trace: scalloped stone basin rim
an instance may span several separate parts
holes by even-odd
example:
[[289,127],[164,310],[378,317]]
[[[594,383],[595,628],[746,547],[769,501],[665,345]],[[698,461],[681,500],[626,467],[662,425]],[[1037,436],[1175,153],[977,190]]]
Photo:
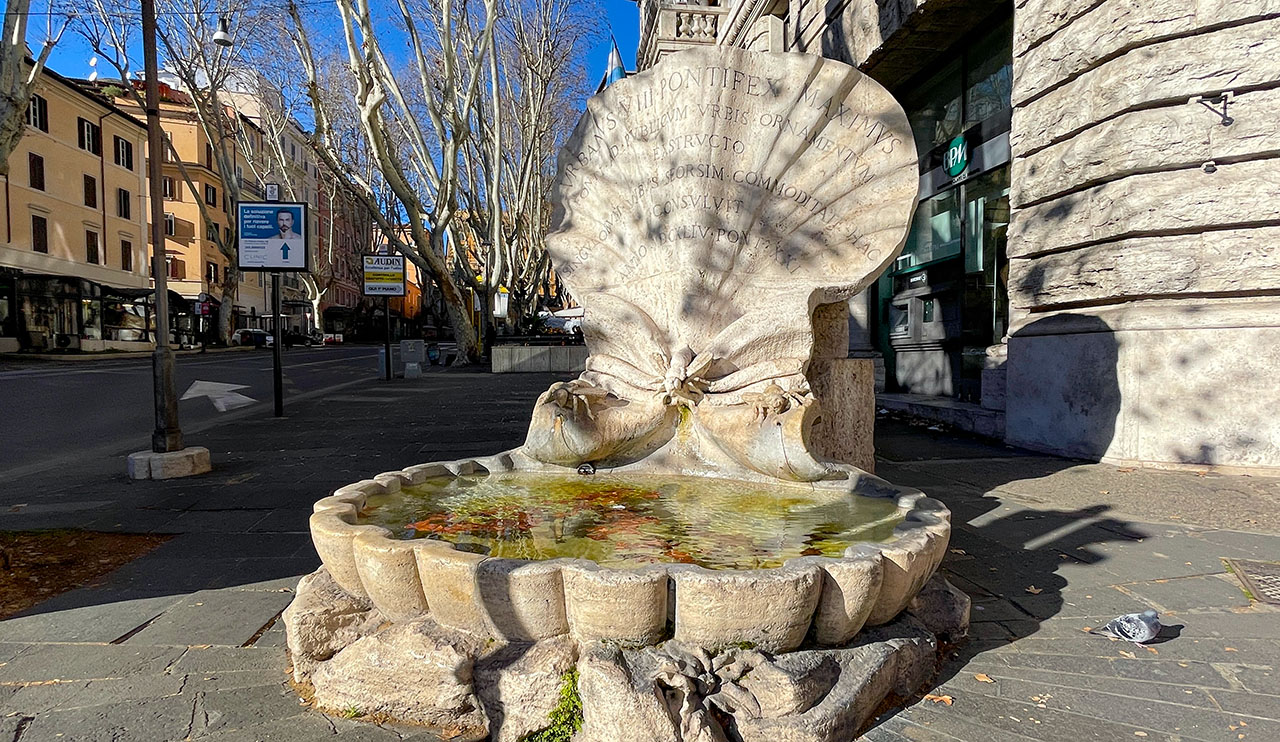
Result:
[[432,478],[526,471],[544,473],[552,469],[516,451],[489,457],[418,465],[346,486],[316,503],[309,523],[314,545],[331,576],[346,592],[369,599],[390,621],[403,622],[427,615],[443,626],[510,641],[535,641],[567,634],[577,641],[607,640],[623,646],[648,646],[673,638],[667,626],[674,619],[674,639],[710,650],[746,644],[774,653],[795,650],[808,636],[819,646],[845,645],[864,627],[888,623],[906,607],[941,563],[950,537],[950,513],[943,504],[911,488],[899,487],[847,465],[832,465],[845,476],[812,484],[865,496],[895,498],[904,518],[888,542],[852,544],[841,557],[799,557],[775,568],[754,570],[712,570],[693,565],[667,564],[631,569],[604,568],[586,559],[559,559],[534,562],[493,557],[457,550],[445,542],[425,539],[403,540],[381,526],[356,524],[368,496],[388,494]]

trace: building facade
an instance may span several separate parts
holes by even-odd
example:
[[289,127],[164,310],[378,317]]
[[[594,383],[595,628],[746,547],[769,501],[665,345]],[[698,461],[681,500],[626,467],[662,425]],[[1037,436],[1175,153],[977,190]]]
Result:
[[824,55],[857,66],[894,92],[911,120],[919,156],[922,196],[903,255],[865,296],[851,302],[851,348],[883,358],[885,387],[894,398],[1026,448],[1116,463],[1274,473],[1280,470],[1280,396],[1272,377],[1280,365],[1280,96],[1280,18],[1268,0],[1192,3],[947,0],[689,0],[641,0],[640,67],[687,46],[717,44]]
[[40,76],[28,114],[26,131],[11,157],[0,200],[0,351],[63,349],[101,350],[146,348],[151,323],[145,296],[150,293],[145,190],[145,125],[112,102],[47,69]]

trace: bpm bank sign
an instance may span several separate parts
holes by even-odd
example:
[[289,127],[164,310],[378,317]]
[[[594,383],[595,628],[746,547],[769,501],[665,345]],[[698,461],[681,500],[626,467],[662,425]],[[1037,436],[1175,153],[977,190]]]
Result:
[[948,177],[955,178],[964,173],[969,164],[969,147],[965,135],[961,134],[952,139],[943,154],[943,166]]

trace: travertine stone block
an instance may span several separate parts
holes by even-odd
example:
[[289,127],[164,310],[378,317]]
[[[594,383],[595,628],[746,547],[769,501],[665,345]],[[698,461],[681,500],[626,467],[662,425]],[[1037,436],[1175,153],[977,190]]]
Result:
[[840,646],[846,644],[861,630],[877,601],[883,578],[882,556],[877,553],[855,558],[836,560],[822,560],[823,584],[813,623],[814,640],[821,646]]
[[874,363],[870,358],[844,358],[811,362],[808,377],[814,395],[820,404],[821,414],[811,429],[809,441],[814,451],[826,459],[853,465],[867,472],[874,472],[874,434],[875,412]]
[[[867,618],[866,625],[877,626],[891,621],[903,610],[932,574],[940,557],[939,552],[945,552],[946,538],[933,533],[914,530],[907,537],[898,539],[891,545],[878,549],[883,556],[883,575],[880,592],[875,605]],[[858,545],[847,550],[846,557],[864,556],[875,551],[876,545]]]
[[[1167,41],[1135,49],[1092,70],[1015,111],[1010,140],[1014,156],[1024,156],[1084,128],[1124,112],[1163,102],[1183,102],[1195,95],[1267,85],[1280,77],[1280,18]],[[1022,102],[1014,98],[1015,107]]]
[[1131,176],[1013,212],[1008,247],[1010,258],[1028,257],[1073,246],[1173,230],[1192,231],[1280,221],[1280,178],[1276,178],[1276,160],[1268,159],[1221,165],[1212,173],[1199,169]]
[[[1206,28],[1257,21],[1280,12],[1280,3],[1275,0],[1254,0],[1250,2],[1230,0],[1107,0],[1062,28],[1043,43],[1027,51],[1017,62],[1014,83],[1014,98],[1025,102],[1042,91],[1098,65],[1101,60],[1111,58],[1127,50],[1156,41],[1194,34]],[[1045,0],[1044,4],[1054,4],[1054,0]]]
[[457,730],[461,739],[480,740],[488,734],[487,721],[473,687],[474,658],[479,652],[479,644],[464,635],[444,631],[428,618],[396,625],[355,642],[316,668],[312,675],[315,702],[321,708],[336,712],[353,709],[365,715],[385,714],[400,720]]
[[423,593],[427,599],[431,617],[443,626],[485,635],[490,632],[487,615],[481,604],[476,579],[478,567],[487,557],[481,554],[459,551],[446,544],[420,539],[416,544],[415,556]]
[[1012,162],[1010,203],[1017,208],[1059,196],[1092,184],[1153,171],[1198,168],[1208,161],[1221,162],[1280,152],[1280,128],[1273,123],[1280,118],[1280,89],[1237,94],[1228,106],[1234,122],[1228,127],[1203,106],[1179,100],[1157,108],[1137,110],[1100,123],[1058,143]]
[[509,645],[477,660],[474,670],[475,686],[489,724],[491,742],[518,742],[531,733],[544,729],[550,724],[550,714],[560,701],[565,674],[574,669],[578,654],[577,644],[568,637],[559,637],[538,642],[532,645]]
[[307,682],[316,666],[355,641],[376,631],[386,620],[368,600],[351,595],[340,587],[323,567],[301,579],[295,591],[295,596],[281,616],[293,667],[293,677],[296,682]]
[[672,577],[676,585],[675,639],[685,644],[712,650],[742,643],[773,653],[793,650],[803,641],[817,605],[822,577],[821,571],[815,566],[798,564],[770,570],[673,570]]
[[1010,261],[1010,300],[1016,306],[1041,309],[1126,298],[1132,299],[1190,294],[1263,291],[1280,284],[1280,227],[1254,227],[1245,229],[1212,231],[1195,234],[1139,238],[1090,246],[1066,252]]
[[346,591],[361,598],[369,597],[359,576],[353,551],[353,538],[363,532],[387,534],[386,529],[371,525],[359,526],[352,525],[331,511],[312,513],[309,523],[312,542],[323,563],[335,581]]
[[353,555],[357,572],[369,598],[384,615],[397,622],[408,621],[427,612],[428,605],[416,567],[414,542],[392,538],[390,532],[364,531],[353,539]]
[[131,479],[140,480],[146,479],[159,480],[191,476],[209,472],[211,468],[210,454],[207,448],[191,446],[177,451],[159,453],[152,451],[143,451],[130,454],[127,460],[128,473]]
[[601,640],[613,642],[621,646],[641,646],[660,642],[666,634],[668,607],[669,579],[665,568],[631,570],[598,568],[593,562],[579,560],[562,567],[567,617],[571,637],[580,642]]
[[528,562],[506,559],[487,559],[476,567],[476,581],[480,605],[496,635],[509,641],[536,641],[566,634],[568,629],[564,600],[564,594],[560,561]]

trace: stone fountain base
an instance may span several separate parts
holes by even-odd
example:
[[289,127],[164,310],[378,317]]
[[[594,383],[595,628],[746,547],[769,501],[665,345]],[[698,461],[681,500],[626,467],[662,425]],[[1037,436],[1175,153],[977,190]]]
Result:
[[577,641],[567,635],[530,643],[506,643],[443,627],[427,616],[392,624],[369,600],[346,593],[323,568],[303,579],[284,618],[295,681],[312,686],[316,705],[331,711],[435,727],[457,739],[515,742],[552,725],[552,717],[564,717],[565,697],[580,699],[580,728],[573,742],[799,742],[847,742],[882,708],[915,695],[934,674],[942,646],[961,640],[968,631],[969,598],[935,575],[894,621],[862,632],[847,647],[806,649],[774,655],[743,646],[714,654],[673,641],[638,649],[624,649],[604,641]]

